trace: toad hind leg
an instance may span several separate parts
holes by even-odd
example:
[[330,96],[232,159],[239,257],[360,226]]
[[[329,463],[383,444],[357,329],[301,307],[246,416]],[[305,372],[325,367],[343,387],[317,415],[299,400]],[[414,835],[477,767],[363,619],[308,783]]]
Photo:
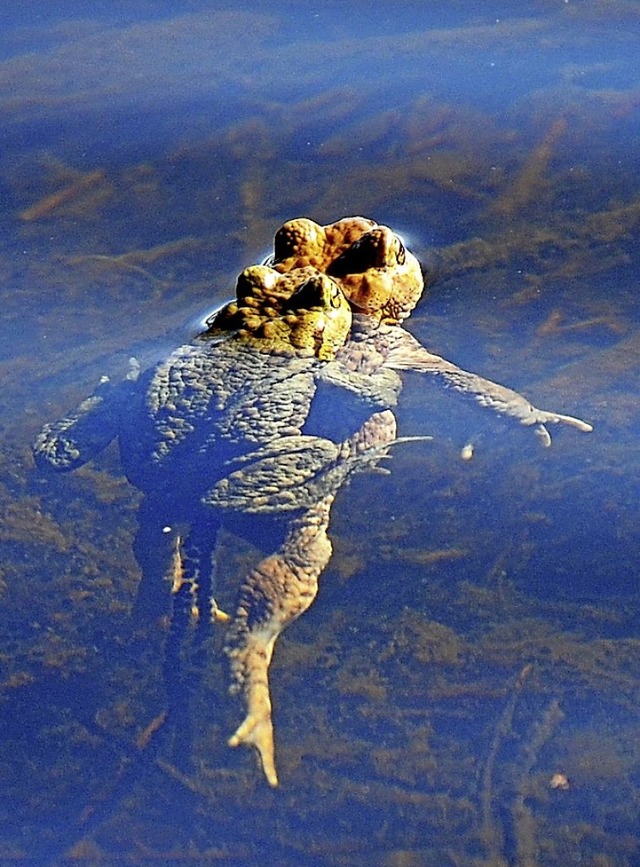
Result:
[[280,633],[294,620],[308,609],[317,594],[318,578],[330,558],[332,548],[326,532],[334,495],[333,491],[292,522],[281,549],[261,561],[244,580],[226,651],[230,659],[234,684],[231,691],[242,692],[247,708],[246,717],[227,743],[233,747],[243,744],[255,747],[260,757],[265,777],[271,786],[278,786],[274,752],[274,739],[268,673],[275,643]]

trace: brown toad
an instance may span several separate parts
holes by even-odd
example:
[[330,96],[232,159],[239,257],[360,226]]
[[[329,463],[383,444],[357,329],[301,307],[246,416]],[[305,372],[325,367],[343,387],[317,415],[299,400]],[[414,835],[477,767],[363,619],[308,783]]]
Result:
[[[76,412],[44,429],[35,446],[37,459],[62,470],[81,465],[118,434],[126,476],[146,493],[135,550],[144,573],[143,586],[151,587],[172,561],[177,574],[190,562],[188,580],[173,582],[177,593],[196,588],[202,600],[212,598],[210,574],[218,527],[238,521],[245,530],[267,520],[277,528],[269,538],[271,551],[243,578],[228,630],[227,646],[235,687],[245,698],[246,716],[228,743],[255,746],[270,785],[277,785],[268,673],[274,646],[280,632],[313,603],[319,578],[332,553],[327,533],[334,496],[351,473],[372,466],[397,439],[393,410],[402,386],[398,370],[413,370],[438,375],[448,385],[524,425],[534,425],[547,446],[551,441],[545,423],[564,422],[586,431],[591,426],[571,417],[538,410],[515,392],[467,372],[427,351],[401,326],[424,290],[419,263],[390,229],[358,216],[322,227],[308,219],[291,220],[276,233],[273,258],[266,265],[247,268],[239,278],[236,298],[211,319],[208,330],[148,373],[115,386],[105,383]],[[177,564],[163,530],[187,523],[189,533],[176,536]],[[344,295],[348,300],[354,321],[345,318]]]

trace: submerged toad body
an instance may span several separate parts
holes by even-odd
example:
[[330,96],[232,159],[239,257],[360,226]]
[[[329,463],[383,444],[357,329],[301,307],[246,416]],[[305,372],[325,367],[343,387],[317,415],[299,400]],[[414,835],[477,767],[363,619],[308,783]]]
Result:
[[[327,531],[335,494],[351,473],[373,466],[397,440],[394,410],[401,387],[400,370],[413,370],[439,376],[444,383],[500,413],[534,427],[546,446],[551,441],[545,424],[563,422],[587,432],[591,427],[578,419],[536,409],[519,394],[464,370],[427,351],[401,326],[424,290],[419,263],[390,229],[364,218],[354,216],[323,227],[307,219],[289,221],[276,233],[274,253],[267,265],[249,267],[239,277],[235,299],[210,320],[208,330],[149,372],[114,386],[105,381],[74,413],[44,428],[34,447],[38,463],[69,471],[87,461],[118,435],[124,468],[130,481],[145,493],[135,551],[143,571],[141,593],[150,592],[172,562],[175,593],[194,593],[200,608],[211,603],[213,619],[229,619],[227,647],[235,690],[243,693],[247,715],[228,743],[255,746],[269,784],[277,785],[268,673],[275,642],[282,630],[309,607],[316,595],[318,579],[332,553]],[[273,549],[242,580],[231,618],[219,612],[212,596],[211,566],[219,525],[233,521],[261,539],[263,521],[269,522]],[[169,539],[165,530],[180,527]]]

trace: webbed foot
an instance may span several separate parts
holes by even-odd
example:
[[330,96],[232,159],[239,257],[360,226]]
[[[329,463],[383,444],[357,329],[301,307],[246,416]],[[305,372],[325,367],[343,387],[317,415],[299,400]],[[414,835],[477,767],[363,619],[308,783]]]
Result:
[[274,787],[278,785],[274,751],[274,736],[268,672],[276,636],[272,632],[259,630],[247,633],[241,628],[240,633],[242,637],[240,646],[233,648],[227,648],[236,683],[232,688],[232,693],[240,689],[244,694],[247,710],[245,719],[228,740],[228,746],[235,747],[244,744],[255,748],[259,755],[265,776],[270,785]]
[[228,741],[229,747],[235,747],[243,744],[255,747],[260,757],[264,774],[269,784],[275,788],[278,784],[278,779],[275,764],[273,726],[269,707],[268,712],[250,712],[242,723]]

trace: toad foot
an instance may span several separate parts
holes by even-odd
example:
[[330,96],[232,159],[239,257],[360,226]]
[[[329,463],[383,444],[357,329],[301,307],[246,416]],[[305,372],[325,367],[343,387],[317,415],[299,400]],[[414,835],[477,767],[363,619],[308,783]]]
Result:
[[231,651],[232,666],[237,668],[239,661],[238,656],[242,657],[242,667],[245,671],[243,689],[248,712],[244,720],[227,742],[231,748],[243,744],[255,747],[260,757],[264,774],[269,784],[274,787],[279,784],[275,765],[273,724],[271,714],[272,709],[269,688],[268,671],[276,636],[272,635],[261,635],[259,631],[247,636],[247,645],[239,651]]
[[244,744],[255,747],[260,757],[264,774],[269,784],[273,787],[279,786],[275,764],[273,727],[269,710],[268,714],[249,713],[245,719],[228,741],[229,747],[235,747]]

